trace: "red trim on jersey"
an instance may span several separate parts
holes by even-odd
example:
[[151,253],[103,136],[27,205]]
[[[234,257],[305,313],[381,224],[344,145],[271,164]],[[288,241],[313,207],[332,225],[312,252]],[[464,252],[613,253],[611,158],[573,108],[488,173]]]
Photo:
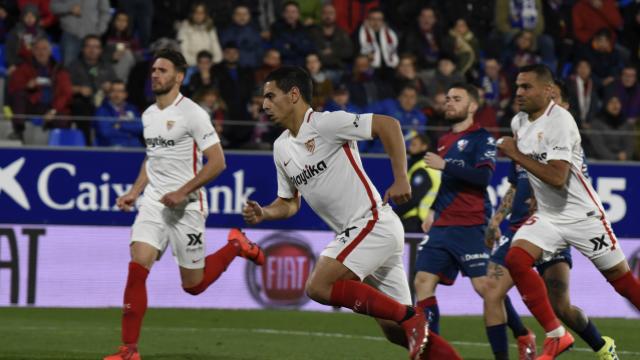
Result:
[[351,151],[348,143],[344,143],[342,147],[353,168],[364,186],[371,203],[371,210],[373,215],[373,219],[368,221],[366,226],[363,229],[349,245],[338,254],[336,260],[343,262],[345,259],[353,250],[372,230],[378,219],[378,212],[375,199],[374,200],[373,192],[362,171],[359,167]]
[[617,241],[613,232],[607,223],[605,213],[603,209],[599,206],[597,201],[596,201],[594,196],[591,192],[585,180],[580,173],[581,172],[576,171],[576,173],[586,191],[591,199],[598,209],[601,215],[601,221],[612,243],[612,249],[615,249]]
[[312,110],[307,116],[306,122],[308,123],[310,121],[310,117],[311,115],[314,111]]
[[553,103],[553,104],[549,109],[546,115],[547,116],[549,116],[554,107],[555,107],[556,103]]
[[[197,174],[197,145],[195,141],[193,143],[193,164],[194,178]],[[203,206],[202,193],[200,189],[198,189],[199,200],[200,206],[200,210],[202,213],[203,209]]]
[[374,226],[377,221],[377,217],[372,220],[369,220],[364,228],[360,232],[352,242],[344,249],[340,252],[335,259],[343,263],[346,258],[365,237],[373,230]]
[[185,98],[182,94],[182,97],[175,103],[175,107],[176,106]]

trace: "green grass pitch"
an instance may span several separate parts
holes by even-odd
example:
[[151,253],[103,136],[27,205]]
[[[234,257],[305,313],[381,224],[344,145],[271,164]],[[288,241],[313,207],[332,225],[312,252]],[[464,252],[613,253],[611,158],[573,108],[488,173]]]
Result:
[[[167,360],[171,359],[196,360],[320,359],[364,359],[368,360],[407,359],[406,351],[385,341],[373,320],[363,316],[346,312],[324,313],[289,311],[238,311],[222,310],[148,309],[139,346],[144,360]],[[0,308],[0,360],[27,360],[100,359],[105,355],[114,351],[119,342],[120,309],[54,309],[32,308]],[[441,324],[443,334],[467,360],[493,359],[487,342],[481,317],[442,317]],[[611,336],[616,340],[621,360],[640,359],[640,320],[610,319],[594,319],[603,334]],[[562,355],[558,359],[596,359],[594,355],[581,340],[577,340],[576,347],[570,352]],[[530,317],[524,320],[538,335],[538,344],[543,340],[543,331]],[[511,346],[511,359],[517,359],[516,349]]]

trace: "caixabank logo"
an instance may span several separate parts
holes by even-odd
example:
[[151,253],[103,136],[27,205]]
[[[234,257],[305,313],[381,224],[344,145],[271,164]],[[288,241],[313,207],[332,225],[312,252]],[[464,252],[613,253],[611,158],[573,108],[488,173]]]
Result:
[[265,262],[263,266],[257,266],[251,262],[247,262],[246,273],[247,284],[254,299],[264,307],[300,308],[309,300],[305,293],[305,285],[315,263],[316,258],[306,239],[301,234],[293,232],[276,232],[266,237],[259,243],[265,254]]

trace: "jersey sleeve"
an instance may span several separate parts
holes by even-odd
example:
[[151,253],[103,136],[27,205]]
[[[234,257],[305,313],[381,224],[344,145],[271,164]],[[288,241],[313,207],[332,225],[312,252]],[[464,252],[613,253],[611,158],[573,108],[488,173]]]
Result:
[[293,198],[297,196],[297,190],[295,186],[290,179],[284,170],[283,161],[278,155],[278,151],[274,149],[274,162],[276,167],[277,175],[277,186],[278,184],[277,196],[281,198],[288,199]]
[[355,114],[342,111],[336,111],[334,112],[324,112],[313,118],[317,130],[325,139],[329,140],[334,139],[340,142],[355,140],[368,140],[372,139],[372,124],[373,114],[369,113],[365,114]]
[[576,122],[571,118],[563,118],[553,123],[553,128],[546,128],[549,129],[545,132],[546,142],[546,146],[547,160],[563,160],[571,163],[573,146],[576,140],[576,134],[572,129],[571,122]]
[[194,139],[200,151],[202,151],[220,142],[219,136],[218,135],[213,127],[208,115],[205,111],[194,111],[190,116],[190,134]]
[[477,168],[483,166],[488,166],[492,169],[495,169],[496,159],[496,141],[488,132],[479,137],[479,142],[476,149],[475,166]]

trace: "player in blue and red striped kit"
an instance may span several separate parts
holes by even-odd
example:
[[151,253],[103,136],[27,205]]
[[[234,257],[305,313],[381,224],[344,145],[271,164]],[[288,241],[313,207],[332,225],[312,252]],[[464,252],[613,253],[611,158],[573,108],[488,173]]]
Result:
[[[487,222],[491,214],[491,204],[486,190],[494,171],[496,151],[495,139],[488,132],[473,121],[473,116],[478,107],[478,92],[474,86],[466,84],[456,84],[449,89],[446,100],[445,117],[452,125],[452,131],[440,138],[437,149],[438,154],[427,153],[424,160],[430,168],[442,170],[442,183],[432,209],[432,219],[425,222],[423,228],[428,234],[420,247],[416,265],[417,269],[415,284],[418,306],[424,308],[430,323],[430,329],[435,332],[439,332],[439,313],[435,292],[437,284],[452,285],[459,272],[470,278],[475,291],[483,298],[485,309],[503,308],[503,303],[512,318],[519,319],[510,303],[502,298],[489,298],[485,296],[487,292],[487,265],[490,254],[484,243],[484,235]],[[528,336],[528,331],[520,322],[518,331],[531,340],[524,345],[531,346],[532,338]],[[492,323],[493,319],[485,317],[485,322],[488,328],[496,324]],[[488,329],[489,338],[493,348],[492,334]]]

